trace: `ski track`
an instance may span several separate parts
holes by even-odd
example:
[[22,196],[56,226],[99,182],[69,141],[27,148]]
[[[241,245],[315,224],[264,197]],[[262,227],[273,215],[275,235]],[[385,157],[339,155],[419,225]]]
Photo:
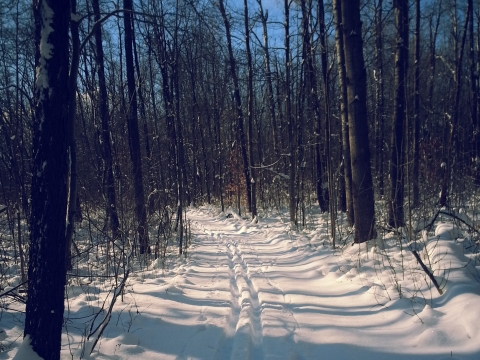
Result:
[[[210,324],[221,330],[211,341],[211,353],[203,358],[219,360],[268,360],[278,359],[301,360],[317,358],[320,350],[337,358],[367,358],[378,356],[382,358],[403,359],[435,345],[435,351],[442,355],[447,349],[449,354],[462,352],[462,342],[457,347],[453,341],[437,351],[443,344],[443,331],[418,325],[408,312],[403,310],[415,306],[406,298],[388,298],[381,293],[377,298],[375,285],[360,277],[356,268],[349,264],[339,264],[330,250],[321,246],[312,249],[310,240],[299,232],[290,235],[287,224],[283,229],[277,219],[265,219],[259,225],[237,217],[229,218],[207,209],[196,209],[188,213],[196,239],[187,266],[198,271],[197,276],[201,279],[210,278],[209,284],[199,289],[192,286],[192,290],[204,292],[211,303],[202,308],[198,324],[191,337],[202,337],[206,326]],[[188,283],[175,286],[183,291],[189,292]],[[181,354],[181,359],[190,359],[187,347]],[[195,278],[184,274],[183,284],[190,279],[195,284]],[[210,322],[209,313],[218,316]],[[462,332],[459,327],[457,338],[461,340]],[[396,295],[392,289],[389,294]],[[424,317],[429,316],[427,310]]]
[[[270,261],[266,263],[262,262],[260,257],[262,252],[258,245],[264,243],[267,233],[253,224],[239,224],[236,219],[226,219],[220,226],[218,219],[212,219],[206,214],[202,214],[202,219],[197,218],[193,222],[196,228],[216,243],[218,256],[225,256],[227,260],[227,266],[223,266],[222,270],[228,273],[230,296],[230,306],[224,335],[219,339],[214,359],[218,360],[225,359],[237,360],[244,359],[264,360],[267,356],[264,352],[263,344],[264,324],[264,309],[269,311],[269,318],[284,324],[288,334],[283,341],[291,341],[294,347],[293,336],[300,326],[292,310],[292,306],[288,297],[268,276],[264,268],[273,265]],[[217,230],[216,225],[225,230],[225,222],[231,222],[230,227],[231,231]],[[289,357],[299,359],[299,355],[292,351]],[[273,297],[277,300],[274,304],[266,300]],[[264,257],[270,257],[268,252]],[[211,281],[215,281],[216,275]]]

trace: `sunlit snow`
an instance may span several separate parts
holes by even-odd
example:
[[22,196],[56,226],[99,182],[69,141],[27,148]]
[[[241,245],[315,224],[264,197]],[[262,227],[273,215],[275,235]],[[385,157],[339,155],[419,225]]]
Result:
[[[398,246],[398,235],[385,233],[380,240],[352,246],[352,241],[342,242],[333,251],[328,234],[328,215],[315,215],[304,230],[296,230],[287,220],[287,213],[263,213],[254,221],[239,216],[233,211],[229,217],[214,207],[206,206],[187,210],[193,236],[186,258],[173,256],[164,261],[150,259],[148,268],[132,270],[123,299],[118,299],[109,324],[91,355],[91,359],[353,359],[480,359],[480,292],[478,259],[468,250],[476,241],[445,218],[438,218],[435,233],[424,232],[416,245],[417,252],[434,274],[442,289],[443,295],[439,293],[417,263],[405,243],[402,249]],[[99,310],[107,297],[107,308],[115,285],[100,278],[86,278],[72,279],[67,291],[68,303],[62,343],[62,359],[79,359],[82,353],[86,325]],[[2,325],[8,337],[1,342],[12,344],[7,356],[21,353],[25,346],[19,348],[23,329],[17,311],[3,312]],[[22,355],[18,359],[32,359]]]

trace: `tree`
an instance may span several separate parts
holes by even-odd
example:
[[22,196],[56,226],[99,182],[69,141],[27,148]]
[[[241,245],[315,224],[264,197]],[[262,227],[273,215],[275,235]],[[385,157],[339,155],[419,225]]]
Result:
[[275,155],[278,155],[279,149],[279,133],[277,123],[277,118],[276,114],[274,92],[273,87],[271,66],[270,57],[269,43],[267,23],[268,15],[268,11],[263,12],[262,0],[257,0],[259,7],[259,16],[262,23],[263,35],[264,42],[263,47],[265,62],[265,73],[267,85],[268,97],[268,108],[272,125],[273,137],[272,135],[273,144],[273,148]]
[[349,133],[352,176],[352,185],[355,231],[354,242],[359,243],[364,242],[376,236],[375,228],[374,197],[370,164],[370,151],[369,147],[366,94],[366,73],[363,54],[362,23],[360,17],[360,0],[341,0],[341,12],[343,23],[343,33],[348,103]]
[[249,211],[253,210],[251,201],[252,199],[251,190],[252,188],[251,183],[250,170],[247,153],[244,126],[244,118],[241,101],[239,83],[236,68],[236,62],[233,54],[233,50],[231,41],[230,22],[227,16],[224,5],[223,0],[219,0],[219,9],[223,19],[226,33],[227,45],[229,56],[230,73],[234,86],[234,96],[236,116],[237,134],[241,149],[241,154],[243,162],[245,181],[246,179],[246,187],[248,206]]
[[353,203],[351,166],[350,149],[348,111],[348,105],[347,86],[345,64],[345,58],[341,6],[341,0],[334,0],[335,33],[337,56],[338,71],[339,77],[340,109],[340,113],[342,128],[342,146],[343,162],[345,189],[346,211],[347,224],[352,227],[354,223],[354,216]]
[[252,57],[250,45],[250,31],[248,11],[248,4],[247,0],[244,0],[244,15],[245,35],[245,39],[248,71],[247,82],[248,82],[247,89],[248,93],[247,98],[247,107],[248,129],[248,146],[250,170],[251,180],[250,184],[251,188],[251,200],[250,202],[251,206],[250,210],[253,219],[257,214],[256,184],[255,168],[253,167],[254,163],[253,144],[253,102],[254,98],[253,87],[253,72]]
[[404,138],[406,119],[406,83],[408,64],[408,0],[394,0],[395,18],[397,32],[395,62],[395,93],[394,104],[393,127],[391,147],[390,176],[390,186],[389,225],[396,228],[404,226],[404,209],[403,205],[404,195],[404,166],[405,159]]
[[291,65],[290,42],[290,13],[289,9],[290,5],[290,0],[284,0],[284,12],[285,20],[284,25],[285,33],[285,37],[284,41],[285,45],[285,101],[286,105],[285,110],[285,115],[287,123],[288,131],[289,157],[289,205],[290,223],[297,224],[296,213],[295,186],[296,171],[295,152],[294,129],[292,112],[291,91],[291,83],[290,79],[291,75]]
[[415,207],[419,206],[420,202],[419,177],[419,166],[420,156],[419,152],[420,136],[420,21],[421,17],[420,0],[415,0],[415,7],[416,11],[415,18],[415,43],[414,47],[415,51],[414,66],[414,105],[413,150],[412,186],[412,206]]
[[[460,48],[459,49],[457,37],[455,37],[455,68],[454,72],[455,86],[455,92],[452,113],[447,122],[447,139],[445,161],[444,172],[441,186],[440,197],[438,202],[441,207],[448,205],[447,201],[449,194],[449,187],[451,184],[451,178],[454,153],[456,142],[456,133],[458,125],[459,115],[459,110],[461,87],[462,83],[463,59],[464,50],[469,21],[471,17],[469,14],[473,10],[471,6],[471,2],[468,2],[467,12],[463,32],[461,36]],[[454,1],[454,8],[456,12],[456,0]]]
[[134,186],[135,208],[135,212],[138,224],[137,230],[138,236],[138,242],[140,246],[140,255],[149,250],[148,243],[148,231],[144,192],[139,132],[138,123],[137,100],[133,58],[133,36],[132,23],[133,19],[131,11],[133,10],[132,0],[124,0],[124,4],[125,50],[129,107],[128,106],[127,121],[129,140],[129,144],[132,166]]
[[329,201],[330,219],[330,230],[333,241],[333,246],[335,249],[336,206],[335,207],[334,187],[332,157],[331,125],[330,102],[330,96],[328,74],[327,45],[327,38],[325,22],[325,10],[323,1],[318,1],[318,13],[320,29],[320,36],[322,68],[322,75],[324,87],[324,102],[325,124],[325,135],[326,149],[325,154],[328,177],[328,193],[331,200]]
[[[104,164],[104,172],[106,200],[106,211],[112,233],[114,239],[119,235],[119,222],[117,210],[115,189],[112,154],[109,123],[110,119],[108,108],[108,101],[105,75],[104,56],[102,41],[102,30],[100,26],[96,26],[94,30],[95,34],[96,58],[98,75],[99,97],[99,103],[101,122],[101,153]],[[100,15],[99,0],[93,0],[92,5],[94,13],[94,18],[97,23],[100,19]]]
[[469,31],[470,49],[469,53],[470,67],[470,78],[471,100],[471,121],[474,132],[474,147],[472,153],[472,158],[476,159],[475,184],[480,186],[480,165],[477,160],[480,160],[480,122],[478,116],[479,95],[478,86],[478,81],[479,77],[477,69],[478,64],[475,60],[475,40],[474,35],[473,0],[468,0],[468,6],[470,10],[468,14],[470,18],[469,23]]
[[28,275],[28,295],[24,336],[29,337],[32,348],[40,356],[46,359],[60,359],[61,337],[64,308],[64,288],[66,280],[66,240],[65,236],[66,224],[68,159],[67,154],[67,133],[68,113],[69,39],[68,34],[70,18],[70,5],[69,1],[34,0],[36,46],[35,116],[33,133],[33,169],[31,200],[32,205],[30,224],[30,253]]
[[378,181],[378,192],[382,197],[384,194],[384,146],[385,140],[384,127],[385,118],[384,81],[384,58],[383,54],[384,50],[383,45],[383,0],[379,0],[376,4],[374,16],[375,42],[375,71],[374,75],[375,85],[375,162],[376,174]]

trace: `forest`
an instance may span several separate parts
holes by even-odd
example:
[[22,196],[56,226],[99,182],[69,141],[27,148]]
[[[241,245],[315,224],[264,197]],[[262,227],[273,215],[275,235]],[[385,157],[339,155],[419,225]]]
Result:
[[[443,216],[460,224],[471,235],[474,258],[478,262],[478,188],[480,184],[480,2],[476,0],[165,0],[70,0],[63,3],[50,0],[0,1],[0,307],[7,309],[7,303],[24,303],[25,333],[39,357],[58,360],[65,306],[64,288],[80,277],[104,277],[115,283],[110,308],[105,302],[84,339],[92,352],[109,322],[113,305],[124,293],[130,271],[156,261],[165,262],[169,255],[189,257],[193,235],[188,210],[213,205],[228,217],[248,219],[257,224],[268,211],[283,211],[290,230],[300,232],[310,227],[312,216],[322,216],[327,225],[323,231],[332,250],[349,242],[360,245],[392,234],[410,244]],[[414,248],[412,252],[441,294],[441,287]],[[102,269],[89,265],[94,254],[101,257]]]

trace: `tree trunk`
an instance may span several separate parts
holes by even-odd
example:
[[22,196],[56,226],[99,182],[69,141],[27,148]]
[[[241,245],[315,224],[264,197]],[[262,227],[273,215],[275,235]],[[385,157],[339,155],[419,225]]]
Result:
[[420,0],[415,0],[416,15],[415,16],[415,57],[414,64],[415,68],[414,77],[414,123],[413,146],[413,158],[412,181],[412,187],[413,193],[412,206],[417,208],[420,204],[419,177],[419,169],[420,155],[419,151],[420,137],[420,21],[421,15],[420,4]]
[[379,0],[376,7],[374,16],[375,36],[375,66],[376,68],[374,76],[375,84],[375,140],[375,160],[376,174],[378,181],[378,192],[382,197],[384,194],[384,154],[385,132],[385,118],[384,95],[384,78],[383,74],[384,70],[383,59],[383,35],[382,31],[383,25],[383,1]]
[[[70,27],[72,42],[72,58],[68,82],[69,90],[68,119],[68,131],[67,135],[68,141],[69,167],[69,189],[67,207],[66,241],[67,245],[66,252],[66,265],[69,270],[72,266],[71,261],[71,250],[77,206],[77,159],[76,152],[75,129],[76,103],[77,76],[78,72],[80,51],[79,30],[78,28],[79,24],[75,21],[70,21]],[[76,14],[76,0],[70,0],[71,4],[71,13]]]
[[[106,85],[104,59],[102,40],[102,30],[100,26],[96,26],[94,30],[95,32],[96,60],[98,72],[99,99],[99,103],[101,122],[101,146],[104,165],[104,176],[106,199],[106,211],[112,233],[114,239],[119,236],[119,220],[117,210],[115,187],[113,168],[112,152],[110,134],[110,119],[108,107],[108,97]],[[96,22],[100,20],[100,15],[99,0],[93,0],[92,5],[94,13],[94,18]]]
[[285,34],[285,86],[285,102],[286,104],[285,115],[288,126],[289,157],[289,204],[290,222],[293,224],[297,224],[296,213],[295,184],[296,173],[295,150],[294,132],[293,119],[291,105],[290,73],[291,65],[290,47],[289,18],[289,0],[284,0],[284,10],[285,20],[284,24]]
[[24,335],[29,337],[32,348],[43,359],[60,359],[61,339],[64,309],[64,288],[66,280],[66,241],[65,234],[66,228],[68,159],[67,154],[67,137],[69,93],[68,83],[69,69],[69,31],[70,13],[70,1],[39,0],[34,2],[36,49],[35,120],[33,126],[33,155],[31,200],[32,204],[30,226],[30,251],[28,275],[28,295]]
[[140,113],[143,124],[143,129],[145,148],[147,167],[146,181],[147,185],[147,195],[148,213],[151,214],[155,211],[154,204],[154,199],[151,195],[154,191],[155,185],[153,180],[155,175],[152,172],[152,159],[150,141],[147,119],[145,100],[143,93],[142,86],[144,83],[144,78],[142,80],[135,37],[135,28],[132,14],[132,38],[134,61],[136,71],[138,80],[137,81],[138,85],[137,88],[138,100],[140,107]]
[[325,26],[325,10],[323,1],[318,1],[318,12],[320,31],[321,57],[322,63],[322,74],[325,92],[324,99],[325,129],[325,134],[326,150],[325,154],[328,179],[328,190],[330,201],[329,200],[330,222],[330,228],[333,244],[333,248],[335,248],[336,218],[336,200],[334,194],[334,183],[332,159],[331,146],[331,123],[329,97],[330,96],[328,74],[327,43],[327,38]]
[[254,165],[253,142],[253,101],[254,97],[253,88],[253,71],[252,56],[250,48],[250,33],[248,13],[248,5],[247,0],[244,0],[244,14],[245,36],[247,63],[248,74],[247,79],[247,89],[248,93],[247,98],[247,107],[248,129],[248,148],[250,169],[251,181],[250,185],[251,187],[251,214],[253,220],[257,214],[256,184],[256,177]]
[[480,141],[478,111],[478,74],[476,70],[477,64],[475,60],[475,40],[474,35],[473,0],[468,0],[468,5],[471,9],[469,14],[470,16],[469,30],[470,46],[469,59],[470,57],[470,76],[471,98],[471,121],[474,137],[474,144],[471,152],[473,160],[475,158],[475,183],[480,186],[480,163],[478,162],[480,153]]
[[140,255],[149,250],[148,243],[148,232],[144,193],[141,154],[138,123],[137,100],[133,58],[133,45],[132,16],[131,12],[133,8],[132,0],[124,0],[124,16],[125,38],[125,54],[129,103],[127,118],[127,123],[129,138],[129,145],[132,164],[135,202],[135,213],[138,224],[137,230],[138,236],[138,242],[140,246]]
[[459,53],[456,53],[456,68],[454,73],[456,86],[453,109],[453,113],[450,119],[447,123],[448,131],[447,137],[445,167],[440,195],[439,202],[439,207],[447,206],[448,191],[452,169],[452,157],[454,156],[455,140],[455,135],[459,114],[459,108],[461,88],[462,72],[462,64],[467,31],[470,18],[469,12],[473,10],[469,1],[467,11],[467,15],[463,31]]
[[227,17],[224,5],[223,0],[219,0],[219,7],[224,23],[226,33],[227,45],[229,56],[230,74],[234,84],[234,94],[235,108],[237,120],[237,135],[239,139],[241,150],[241,154],[243,162],[244,174],[246,182],[246,188],[248,207],[248,209],[251,213],[252,205],[250,168],[248,160],[244,127],[244,117],[241,103],[240,90],[236,69],[236,65],[231,40],[230,23]]
[[374,206],[374,197],[370,164],[370,153],[368,135],[368,128],[366,98],[366,73],[363,55],[362,24],[360,18],[360,0],[341,0],[341,8],[343,24],[343,32],[348,103],[349,130],[352,176],[352,186],[355,229],[354,240],[357,244],[376,237]]
[[405,166],[405,141],[404,137],[406,122],[406,89],[405,89],[408,66],[408,0],[396,0],[394,3],[397,33],[397,44],[395,58],[395,93],[391,152],[390,173],[390,186],[389,225],[395,228],[401,227],[405,225],[404,218],[404,182],[405,176],[404,172]]
[[347,224],[352,227],[354,223],[354,213],[352,187],[352,173],[350,151],[348,108],[347,81],[346,78],[345,59],[342,18],[341,5],[341,0],[334,0],[335,32],[337,55],[337,60],[339,77],[340,107],[340,113],[342,128],[342,144],[343,162],[345,185],[346,211]]
[[267,87],[268,93],[267,92],[268,100],[268,107],[272,124],[273,134],[272,133],[273,147],[274,153],[278,155],[280,146],[278,138],[280,136],[278,129],[277,123],[277,119],[275,107],[275,101],[273,87],[272,74],[271,69],[269,47],[267,26],[268,14],[268,10],[264,13],[262,4],[262,0],[257,0],[259,7],[259,13],[260,19],[262,23],[264,43],[263,47],[265,62],[265,67]]

